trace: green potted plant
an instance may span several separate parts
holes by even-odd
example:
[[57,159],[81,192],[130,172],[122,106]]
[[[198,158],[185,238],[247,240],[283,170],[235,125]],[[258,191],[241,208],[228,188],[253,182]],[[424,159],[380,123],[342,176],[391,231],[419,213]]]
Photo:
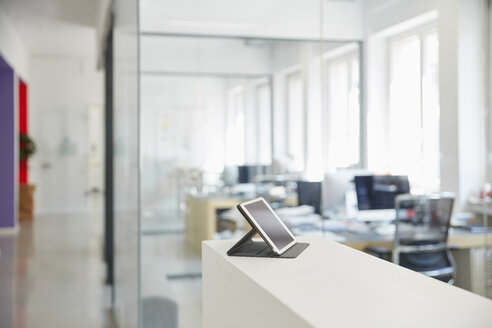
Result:
[[20,179],[19,190],[19,205],[18,212],[19,220],[32,220],[34,211],[33,194],[35,189],[35,185],[29,185],[27,182],[27,177],[28,161],[36,152],[36,145],[34,141],[26,134],[19,134],[19,174],[25,177]]

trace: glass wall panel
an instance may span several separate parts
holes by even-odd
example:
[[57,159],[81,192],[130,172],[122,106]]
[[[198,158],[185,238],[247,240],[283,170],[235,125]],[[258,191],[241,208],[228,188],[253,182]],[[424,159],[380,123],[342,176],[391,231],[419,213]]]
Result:
[[[300,40],[174,35],[141,35],[141,96],[142,220],[142,290],[144,322],[164,313],[180,327],[195,327],[201,324],[201,240],[240,238],[249,227],[235,209],[235,205],[243,200],[263,195],[276,209],[297,204],[296,180],[322,179],[324,172],[323,159],[324,147],[323,136],[334,137],[339,141],[339,135],[323,133],[324,110],[322,95],[323,66],[330,62],[324,57],[347,44],[338,42],[324,42],[322,48],[319,41]],[[355,42],[341,60],[345,68],[331,78],[331,90],[340,90],[339,117],[334,117],[352,138],[352,143],[343,147],[349,154],[345,163],[357,164],[359,151],[358,62],[358,47]],[[168,310],[153,314],[151,302],[157,302]],[[295,234],[303,234],[303,230],[295,230]]]
[[[264,197],[278,211],[298,205],[297,180],[321,181],[326,171],[324,163],[327,146],[326,139],[341,137],[325,130],[329,125],[326,90],[337,90],[335,85],[343,83],[342,94],[334,103],[343,105],[339,110],[340,119],[356,121],[343,124],[344,132],[352,138],[345,148],[347,155],[342,167],[356,166],[360,162],[359,89],[359,42],[321,41],[320,1],[307,0],[246,2],[213,0],[201,1],[186,0],[178,2],[145,0],[141,4],[140,66],[141,98],[140,148],[141,152],[141,282],[143,325],[161,321],[171,327],[201,327],[202,318],[201,241],[213,239],[238,239],[250,228],[235,207],[239,202],[259,196]],[[342,54],[346,71],[333,75],[331,89],[326,83],[329,61],[335,53]],[[335,26],[328,18],[325,27],[330,26],[337,39],[350,39],[354,31],[349,27]],[[333,18],[335,8],[342,17],[352,10],[339,10],[340,4],[330,4],[327,17]],[[311,233],[300,229],[294,230],[297,235]],[[344,4],[345,9],[355,7],[351,4]]]

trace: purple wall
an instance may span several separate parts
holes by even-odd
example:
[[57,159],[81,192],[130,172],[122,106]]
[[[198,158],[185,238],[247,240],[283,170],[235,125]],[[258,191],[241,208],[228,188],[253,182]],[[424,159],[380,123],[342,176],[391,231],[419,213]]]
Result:
[[15,108],[14,71],[4,60],[0,55],[0,228],[12,228],[16,226],[15,181],[15,163],[16,165],[15,152]]

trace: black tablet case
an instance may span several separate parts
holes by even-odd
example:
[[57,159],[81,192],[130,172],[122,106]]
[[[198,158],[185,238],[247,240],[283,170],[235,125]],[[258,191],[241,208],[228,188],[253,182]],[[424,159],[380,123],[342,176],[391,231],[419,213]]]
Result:
[[305,250],[310,245],[307,243],[296,243],[281,255],[276,254],[270,246],[264,241],[253,241],[252,239],[257,233],[264,239],[263,235],[257,231],[255,227],[250,222],[248,218],[239,205],[238,204],[238,209],[252,227],[252,229],[235,244],[232,248],[228,250],[227,255],[229,256],[252,257],[282,258],[295,258]]
[[240,247],[228,253],[229,256],[250,257],[256,257],[279,258],[295,258],[306,249],[310,245],[307,243],[297,243],[290,248],[281,255],[276,254],[265,242],[261,241],[254,241],[250,240],[246,242]]

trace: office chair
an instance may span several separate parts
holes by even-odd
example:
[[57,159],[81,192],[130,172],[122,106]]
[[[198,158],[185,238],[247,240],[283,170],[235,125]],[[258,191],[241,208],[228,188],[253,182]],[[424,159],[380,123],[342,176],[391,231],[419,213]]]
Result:
[[297,181],[298,205],[308,205],[313,206],[316,214],[321,214],[321,182]]
[[393,251],[377,247],[366,247],[366,252],[381,258],[389,260],[396,264],[448,283],[453,284],[456,270],[455,263],[447,244],[448,233],[454,200],[454,196],[448,193],[431,195],[412,195],[406,194],[397,196],[395,200],[396,219]]

